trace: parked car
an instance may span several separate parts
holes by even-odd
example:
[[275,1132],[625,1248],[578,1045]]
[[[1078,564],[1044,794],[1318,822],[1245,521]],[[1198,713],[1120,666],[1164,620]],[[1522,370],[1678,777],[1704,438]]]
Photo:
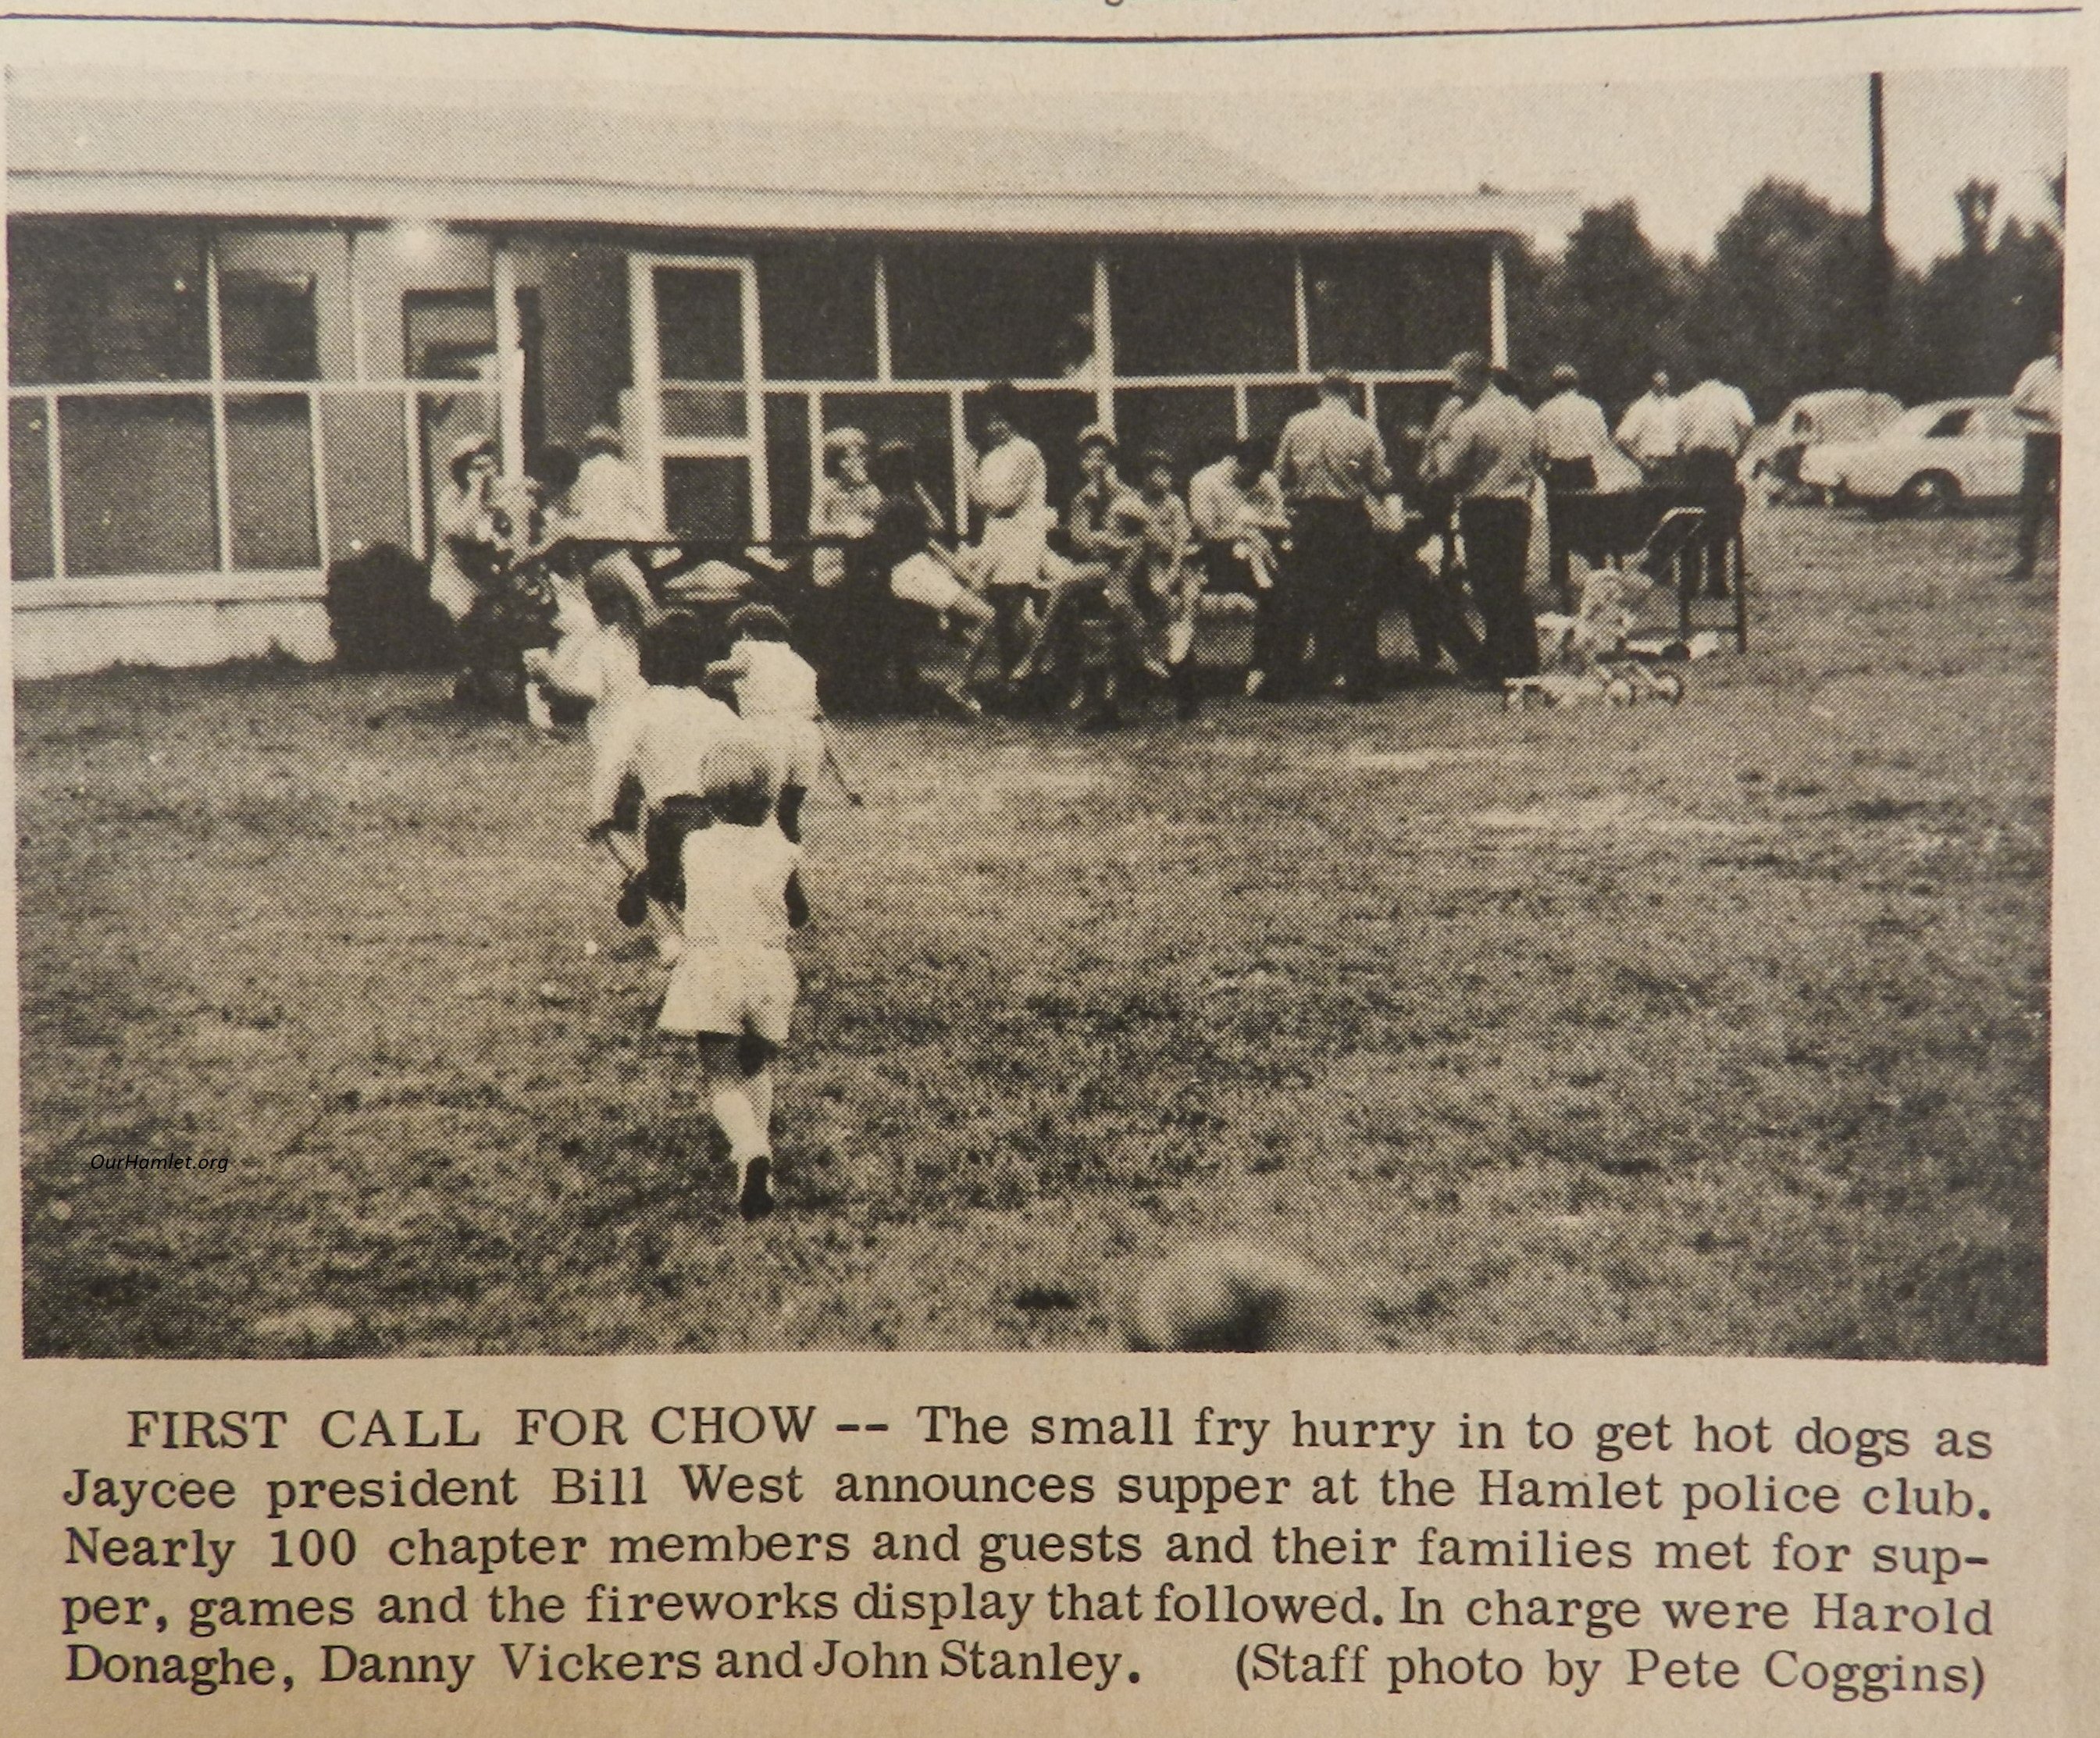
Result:
[[1872,439],[1813,446],[1803,455],[1798,472],[1802,483],[1824,491],[1833,499],[1857,501],[1873,508],[1932,514],[1949,513],[1966,504],[2006,503],[2018,498],[2023,455],[2023,430],[2006,398],[1979,398],[1939,401],[1908,410]]
[[1792,401],[1773,423],[1756,431],[1745,457],[1751,480],[1762,484],[1768,501],[1816,493],[1802,483],[1799,470],[1802,456],[1811,446],[1870,440],[1903,414],[1901,402],[1887,394],[1854,388],[1841,388],[1807,394]]

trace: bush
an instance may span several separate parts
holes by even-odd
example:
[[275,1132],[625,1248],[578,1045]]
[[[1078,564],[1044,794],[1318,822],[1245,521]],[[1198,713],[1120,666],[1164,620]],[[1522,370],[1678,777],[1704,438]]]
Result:
[[429,595],[429,568],[399,546],[381,543],[331,564],[326,573],[324,603],[342,668],[364,673],[393,672],[448,667],[455,658],[451,620]]

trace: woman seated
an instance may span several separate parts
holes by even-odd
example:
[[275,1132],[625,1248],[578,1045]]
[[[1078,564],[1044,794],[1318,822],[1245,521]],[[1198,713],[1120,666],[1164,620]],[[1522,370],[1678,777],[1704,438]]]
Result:
[[[812,496],[809,533],[813,540],[836,539],[849,540],[865,537],[871,532],[883,496],[868,474],[869,439],[859,428],[841,427],[826,433],[823,443],[823,474]],[[812,550],[811,579],[818,588],[836,587],[845,578],[845,560],[842,547],[822,541]]]
[[995,615],[990,606],[966,583],[962,562],[938,539],[933,518],[917,481],[914,453],[907,443],[886,443],[868,465],[868,477],[880,493],[869,533],[846,547],[844,588],[850,595],[858,634],[852,651],[857,674],[883,680],[902,677],[907,687],[919,684],[911,639],[915,626],[930,618],[944,631],[958,625],[966,657],[960,678],[934,687],[939,696],[957,709],[974,716],[982,710],[969,689],[988,648]]

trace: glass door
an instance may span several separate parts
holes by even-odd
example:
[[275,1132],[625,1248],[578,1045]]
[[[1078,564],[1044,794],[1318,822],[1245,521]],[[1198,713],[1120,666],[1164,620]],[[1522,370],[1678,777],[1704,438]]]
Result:
[[641,469],[660,518],[670,534],[744,541],[771,536],[760,362],[761,344],[755,267],[748,258],[630,255],[630,297]]

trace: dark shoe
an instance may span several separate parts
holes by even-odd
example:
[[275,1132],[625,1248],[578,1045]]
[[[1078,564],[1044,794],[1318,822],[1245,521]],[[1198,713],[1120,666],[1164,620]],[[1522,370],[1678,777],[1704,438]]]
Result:
[[1090,734],[1106,734],[1121,729],[1124,721],[1118,710],[1111,707],[1096,712],[1080,721],[1077,727],[1080,732]]
[[1999,576],[2003,581],[2017,583],[2032,580],[2035,574],[2034,566],[2021,562]]
[[648,906],[647,889],[639,876],[630,876],[624,884],[615,905],[615,914],[621,924],[631,929],[641,928],[646,922]]
[[745,1222],[754,1222],[773,1213],[775,1204],[770,1185],[770,1158],[763,1155],[750,1159],[746,1167],[738,1210]]

